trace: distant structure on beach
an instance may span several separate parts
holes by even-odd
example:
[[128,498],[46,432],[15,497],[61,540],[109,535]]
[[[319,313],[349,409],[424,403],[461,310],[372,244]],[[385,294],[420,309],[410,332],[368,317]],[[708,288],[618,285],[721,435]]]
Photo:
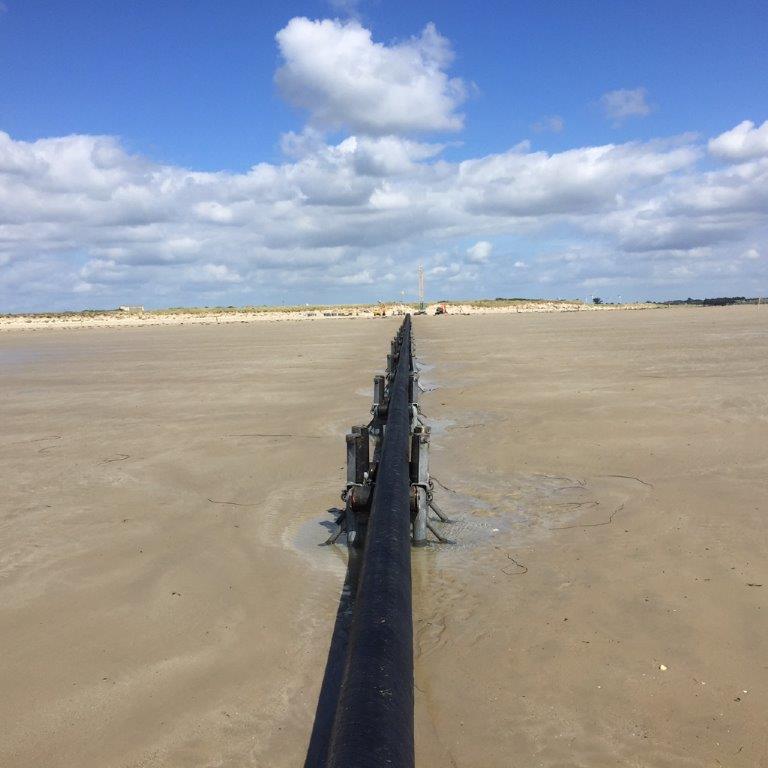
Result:
[[122,312],[131,313],[142,313],[145,311],[143,306],[122,305],[118,307],[118,311]]

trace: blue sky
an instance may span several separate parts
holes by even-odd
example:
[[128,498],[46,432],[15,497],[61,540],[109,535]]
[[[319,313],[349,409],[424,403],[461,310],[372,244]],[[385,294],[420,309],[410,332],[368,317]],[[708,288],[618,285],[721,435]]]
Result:
[[768,4],[753,2],[606,2],[468,3],[314,2],[51,2],[4,0],[0,7],[0,141],[0,311],[110,305],[131,300],[149,305],[372,300],[414,291],[416,263],[425,263],[428,289],[445,296],[499,295],[665,297],[762,291],[767,277],[768,89]]

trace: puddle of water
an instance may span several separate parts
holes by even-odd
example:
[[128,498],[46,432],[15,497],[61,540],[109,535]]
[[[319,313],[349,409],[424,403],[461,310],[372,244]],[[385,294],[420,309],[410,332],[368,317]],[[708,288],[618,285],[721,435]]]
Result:
[[[319,512],[317,517],[302,522],[295,531],[291,541],[291,546],[307,554],[323,555],[326,550],[332,548],[322,546],[335,529],[334,521],[335,515]],[[339,547],[345,547],[347,543],[343,534],[338,541]]]

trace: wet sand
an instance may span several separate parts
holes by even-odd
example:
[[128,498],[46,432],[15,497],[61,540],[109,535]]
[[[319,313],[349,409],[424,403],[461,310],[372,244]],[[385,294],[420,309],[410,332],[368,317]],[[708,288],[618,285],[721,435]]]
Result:
[[441,387],[425,397],[424,409],[435,419],[452,419],[434,455],[433,472],[461,496],[443,490],[439,499],[471,528],[471,544],[416,558],[417,696],[420,764],[485,768],[516,766],[768,766],[768,580],[766,519],[768,486],[768,312],[748,307],[611,314],[506,318],[452,318],[415,326],[421,354],[436,366],[428,375]]
[[[414,318],[418,352],[426,365],[424,409],[434,424],[433,461],[439,500],[457,522],[444,530],[458,545],[414,552],[417,765],[424,766],[767,766],[768,644],[765,501],[768,496],[768,311],[743,308]],[[371,375],[379,369],[398,318],[233,325],[4,334],[0,342],[0,438],[2,554],[0,558],[0,763],[5,766],[262,766],[266,768],[303,765],[345,568],[343,549],[318,548],[343,481],[344,432],[367,417]]]
[[5,335],[1,342],[0,416],[2,420],[0,514],[3,549],[0,565],[0,763],[4,768],[166,766],[295,766],[303,763],[344,567],[341,550],[317,549],[344,481],[345,430],[368,415],[372,376],[399,321],[383,320],[106,330]]

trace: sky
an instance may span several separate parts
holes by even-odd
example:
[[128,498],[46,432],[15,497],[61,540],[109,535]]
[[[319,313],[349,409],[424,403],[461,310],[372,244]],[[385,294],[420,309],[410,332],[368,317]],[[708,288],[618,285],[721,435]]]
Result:
[[424,267],[427,299],[527,297],[633,300],[765,294],[768,282],[768,5],[764,2],[496,2],[341,0],[303,2],[172,0],[153,2],[0,0],[0,312],[144,306],[347,303],[416,298],[418,264]]

